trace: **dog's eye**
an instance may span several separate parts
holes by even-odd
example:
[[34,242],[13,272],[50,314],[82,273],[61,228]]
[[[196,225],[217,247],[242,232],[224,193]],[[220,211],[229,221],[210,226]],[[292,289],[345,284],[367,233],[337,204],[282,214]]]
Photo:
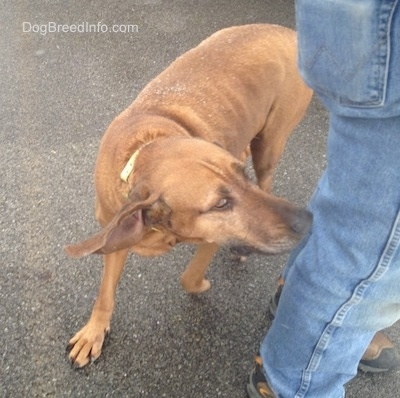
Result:
[[225,198],[223,198],[219,200],[214,207],[214,209],[218,209],[219,210],[227,208],[230,204],[229,200]]

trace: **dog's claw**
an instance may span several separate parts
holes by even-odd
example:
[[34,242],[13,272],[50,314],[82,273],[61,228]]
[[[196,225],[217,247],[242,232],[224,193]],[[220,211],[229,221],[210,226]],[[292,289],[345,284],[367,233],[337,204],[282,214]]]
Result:
[[76,358],[74,355],[73,357],[69,355],[68,358],[68,360],[70,364],[72,369],[78,369],[80,368],[79,364],[76,363]]
[[72,360],[71,361],[71,368],[74,370],[78,370],[82,368],[77,364],[77,363]]

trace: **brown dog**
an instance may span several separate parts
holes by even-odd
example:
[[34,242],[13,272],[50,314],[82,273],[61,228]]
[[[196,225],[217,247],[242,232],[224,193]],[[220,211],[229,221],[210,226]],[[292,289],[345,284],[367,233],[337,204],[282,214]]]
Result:
[[[291,249],[309,228],[311,221],[309,213],[267,193],[271,187],[272,175],[290,133],[303,117],[312,95],[299,76],[296,65],[296,35],[292,30],[274,25],[248,25],[221,30],[179,58],[144,88],[131,106],[113,121],[102,139],[95,170],[96,202],[96,216],[104,229],[84,242],[66,247],[67,254],[76,257],[96,253],[104,254],[104,271],[99,293],[88,323],[70,341],[70,358],[78,366],[83,366],[100,355],[105,333],[109,332],[114,303],[115,290],[129,251],[148,256],[163,254],[179,242],[191,242],[199,245],[196,254],[181,277],[181,283],[187,292],[199,293],[208,289],[211,285],[203,276],[218,246],[225,245],[251,249],[265,253],[279,253]],[[259,187],[251,183],[244,173],[244,165],[238,160],[249,144]]]

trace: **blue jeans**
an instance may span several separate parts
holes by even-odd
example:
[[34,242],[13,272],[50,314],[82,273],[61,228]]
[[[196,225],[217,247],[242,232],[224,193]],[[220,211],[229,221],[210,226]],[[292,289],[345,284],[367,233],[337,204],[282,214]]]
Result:
[[278,397],[340,398],[345,395],[344,384],[356,375],[358,363],[375,333],[400,319],[400,6],[397,1],[373,0],[298,0],[296,4],[297,21],[299,36],[299,66],[304,79],[316,92],[331,114],[327,147],[328,164],[309,205],[314,217],[312,230],[291,255],[283,275],[285,282],[275,319],[261,346],[265,374],[269,384]]

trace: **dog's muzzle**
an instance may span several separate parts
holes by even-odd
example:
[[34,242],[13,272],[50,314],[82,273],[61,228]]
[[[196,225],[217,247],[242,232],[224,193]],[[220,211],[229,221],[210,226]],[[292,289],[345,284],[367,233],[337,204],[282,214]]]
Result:
[[[275,241],[272,238],[270,244],[266,243],[263,248],[259,248],[243,243],[235,243],[228,245],[231,252],[235,255],[241,257],[250,255],[251,253],[268,254],[281,254],[289,251],[307,234],[311,227],[313,219],[312,213],[304,209],[299,209],[291,214],[289,220],[287,220],[288,232],[291,237],[287,239],[279,239]],[[289,233],[289,228],[293,232]]]

